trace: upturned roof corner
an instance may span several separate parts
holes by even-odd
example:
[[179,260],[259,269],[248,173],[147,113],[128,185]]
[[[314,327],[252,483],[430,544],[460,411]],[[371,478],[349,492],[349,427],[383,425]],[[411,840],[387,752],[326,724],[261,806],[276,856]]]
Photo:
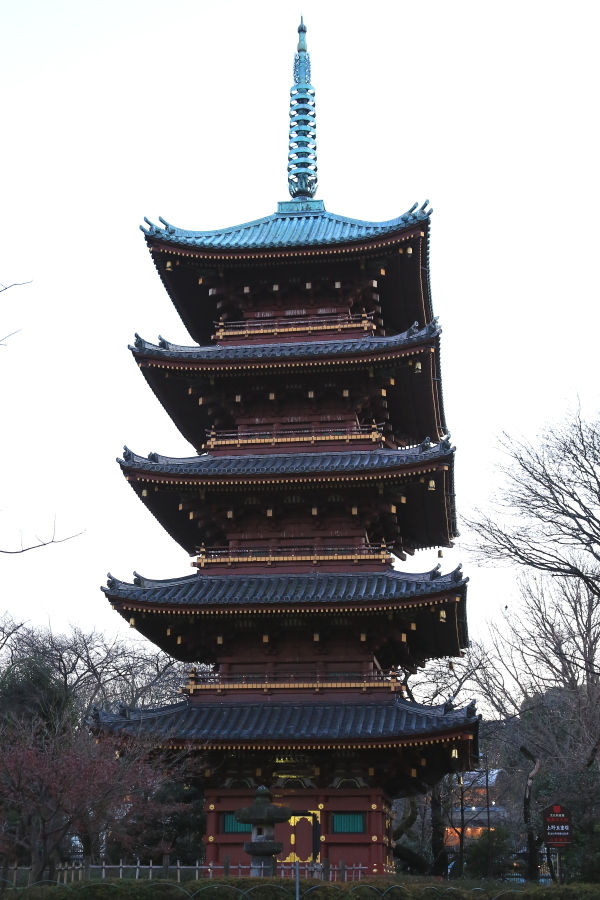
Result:
[[280,208],[276,213],[242,224],[214,230],[196,231],[179,228],[166,223],[162,228],[145,219],[149,227],[140,226],[148,242],[158,241],[176,246],[235,250],[301,246],[306,247],[358,242],[397,232],[428,221],[433,211],[426,202],[419,207],[416,202],[407,212],[393,219],[377,222],[347,217],[325,211],[322,201],[289,201],[280,204]]

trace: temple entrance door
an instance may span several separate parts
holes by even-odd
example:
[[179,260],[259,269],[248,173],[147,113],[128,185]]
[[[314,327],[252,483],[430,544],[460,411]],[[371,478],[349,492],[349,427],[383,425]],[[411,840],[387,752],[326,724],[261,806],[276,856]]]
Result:
[[284,842],[284,853],[288,853],[282,862],[320,862],[320,837],[321,833],[320,822],[320,811],[302,811],[294,813],[287,824],[286,834],[281,836]]

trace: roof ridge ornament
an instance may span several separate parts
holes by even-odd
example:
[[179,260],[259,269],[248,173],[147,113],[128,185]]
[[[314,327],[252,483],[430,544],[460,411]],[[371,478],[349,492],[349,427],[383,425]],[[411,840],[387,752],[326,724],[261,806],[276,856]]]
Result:
[[288,183],[289,191],[293,199],[312,199],[317,188],[316,122],[315,105],[315,91],[310,82],[311,75],[310,58],[307,48],[306,37],[306,27],[301,16],[301,22],[298,28],[299,38],[294,63],[294,84],[290,90],[290,119],[288,165]]

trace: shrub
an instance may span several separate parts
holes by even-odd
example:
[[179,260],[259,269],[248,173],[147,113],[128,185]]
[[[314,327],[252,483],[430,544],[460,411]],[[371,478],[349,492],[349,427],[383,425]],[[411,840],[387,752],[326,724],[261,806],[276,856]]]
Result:
[[502,825],[488,831],[484,831],[482,835],[467,847],[465,856],[468,876],[477,877],[485,877],[500,878],[514,868],[512,859],[513,853],[512,840],[509,830]]

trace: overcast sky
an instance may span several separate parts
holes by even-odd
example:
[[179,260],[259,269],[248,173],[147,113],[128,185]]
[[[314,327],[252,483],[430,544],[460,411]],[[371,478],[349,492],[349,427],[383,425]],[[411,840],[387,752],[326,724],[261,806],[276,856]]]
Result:
[[[2,395],[0,548],[11,549],[51,536],[55,517],[58,537],[84,532],[67,543],[0,559],[4,605],[16,616],[60,629],[70,622],[116,631],[127,627],[98,592],[107,571],[127,580],[134,569],[151,578],[191,574],[188,556],[164,532],[127,486],[114,460],[125,443],[137,452],[185,456],[191,451],[141,377],[126,347],[135,334],[192,344],[159,280],[138,227],[144,216],[192,229],[217,229],[270,214],[287,195],[286,169],[288,106],[299,14],[304,13],[317,103],[319,191],[328,210],[356,218],[386,220],[429,198],[433,207],[431,256],[433,300],[443,328],[442,359],[447,417],[457,446],[458,511],[484,505],[499,480],[493,468],[499,432],[535,436],[546,421],[558,420],[579,398],[588,413],[598,409],[598,297],[597,278],[598,140],[597,3],[413,1],[337,2],[157,0],[3,0],[1,9],[2,160],[0,179],[2,254],[0,282],[33,281],[0,295],[0,336],[21,329],[0,348]],[[512,574],[476,569],[461,542],[442,561],[446,569],[461,560],[471,577],[469,612],[473,635],[514,596]],[[433,550],[411,559],[411,570],[426,571],[438,562]]]

